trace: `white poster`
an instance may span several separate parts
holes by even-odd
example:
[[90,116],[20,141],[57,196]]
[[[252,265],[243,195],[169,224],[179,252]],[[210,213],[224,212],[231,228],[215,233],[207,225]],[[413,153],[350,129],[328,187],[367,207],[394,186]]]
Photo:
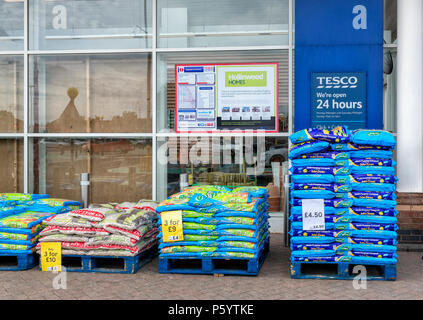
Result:
[[302,199],[302,210],[303,230],[308,231],[316,231],[321,230],[319,231],[325,230],[325,222],[324,203],[324,199]]
[[261,64],[244,64],[228,65],[224,64],[208,65],[176,65],[176,77],[177,89],[176,114],[177,132],[229,130],[235,131],[240,130],[264,130],[268,132],[278,132],[278,102],[277,63],[265,63]]

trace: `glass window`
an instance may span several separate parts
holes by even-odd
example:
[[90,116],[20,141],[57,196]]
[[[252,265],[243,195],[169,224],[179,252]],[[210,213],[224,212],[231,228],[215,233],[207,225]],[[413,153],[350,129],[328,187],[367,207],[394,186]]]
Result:
[[0,56],[0,132],[5,133],[14,133],[23,132],[24,124],[23,107],[24,73],[24,61],[23,56]]
[[24,154],[23,139],[0,139],[0,155],[1,153],[0,162],[0,192],[24,192]]
[[30,2],[30,31],[31,35],[30,48],[34,50],[63,49],[112,49],[145,48],[151,47],[152,39],[152,13],[151,0],[69,0],[65,1],[35,0]]
[[383,66],[384,76],[383,74],[384,82],[383,96],[384,106],[384,129],[392,132],[396,132],[396,120],[397,110],[396,106],[397,92],[397,86],[396,82],[397,72],[397,48],[384,48],[384,57]]
[[158,46],[167,48],[178,47],[205,47],[250,46],[281,45],[288,44],[289,0],[264,0],[260,1],[250,0],[158,0]]
[[69,139],[33,139],[31,148],[33,153],[32,169],[35,193],[46,193],[54,197],[80,200],[80,173],[90,173],[90,195],[91,203],[102,203],[132,201],[137,201],[141,199],[152,199],[152,146],[151,139],[93,139],[89,140]]
[[157,54],[157,127],[159,131],[175,132],[175,65],[180,64],[235,63],[259,63],[274,62],[278,63],[279,117],[279,132],[288,132],[288,77],[289,73],[288,68],[288,50],[271,50],[269,51],[238,51],[208,52],[166,53]]
[[395,43],[397,42],[397,0],[384,0],[384,42],[388,44]]
[[241,185],[252,185],[265,186],[281,178],[281,169],[278,173],[274,167],[279,167],[283,163],[288,161],[288,138],[274,138],[262,136],[214,137],[179,136],[169,137],[158,137],[157,152],[157,194],[158,200],[162,200],[175,193],[180,191],[180,180],[184,181],[184,175],[192,175],[194,184],[210,184],[234,186]]
[[0,0],[0,51],[20,50],[24,50],[24,1],[14,0]]
[[151,54],[128,54],[108,55],[62,55],[30,56],[30,91],[31,113],[30,131],[39,133],[66,132],[82,133],[99,132],[151,132],[152,128],[151,99]]

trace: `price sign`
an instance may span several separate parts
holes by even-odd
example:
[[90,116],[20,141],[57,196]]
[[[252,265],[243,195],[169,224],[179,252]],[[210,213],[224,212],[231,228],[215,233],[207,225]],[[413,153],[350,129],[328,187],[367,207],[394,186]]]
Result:
[[302,199],[302,212],[303,226],[303,230],[308,231],[314,231],[325,230],[325,222],[324,203],[324,199]]
[[61,272],[61,243],[59,242],[42,242],[41,245],[41,255],[40,255],[42,271],[56,271]]
[[179,241],[183,240],[183,236],[182,215],[182,211],[170,211],[161,213],[162,228],[163,238],[163,242],[172,242]]

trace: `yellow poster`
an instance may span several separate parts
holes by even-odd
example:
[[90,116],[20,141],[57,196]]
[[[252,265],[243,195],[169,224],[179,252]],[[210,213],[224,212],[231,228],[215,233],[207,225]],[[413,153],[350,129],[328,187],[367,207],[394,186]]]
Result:
[[61,272],[61,242],[41,242],[41,251],[40,258],[42,271],[56,271]]
[[167,242],[182,241],[183,239],[182,213],[182,211],[169,211],[161,213],[162,228],[163,238],[163,242]]

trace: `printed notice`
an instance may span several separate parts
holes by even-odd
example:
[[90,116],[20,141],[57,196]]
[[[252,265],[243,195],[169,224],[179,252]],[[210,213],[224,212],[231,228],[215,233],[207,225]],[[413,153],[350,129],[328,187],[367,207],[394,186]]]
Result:
[[325,230],[325,222],[324,203],[324,199],[302,199],[302,212],[303,226],[303,230],[308,231],[320,231]]

